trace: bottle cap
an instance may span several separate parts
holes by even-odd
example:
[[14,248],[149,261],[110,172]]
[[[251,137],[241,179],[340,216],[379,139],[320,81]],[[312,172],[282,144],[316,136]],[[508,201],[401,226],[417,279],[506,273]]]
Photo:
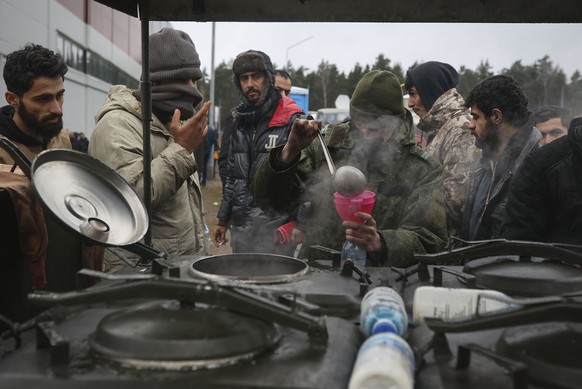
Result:
[[371,335],[386,332],[397,334],[399,334],[398,328],[392,320],[384,319],[379,319],[373,326],[371,333]]

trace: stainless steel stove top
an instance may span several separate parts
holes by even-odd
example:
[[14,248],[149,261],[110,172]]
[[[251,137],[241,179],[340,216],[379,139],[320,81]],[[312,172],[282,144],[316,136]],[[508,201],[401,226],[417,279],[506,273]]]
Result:
[[[170,259],[173,270],[159,275],[128,273],[120,279],[112,278],[89,290],[64,294],[38,294],[35,299],[53,305],[29,331],[22,331],[20,339],[7,338],[0,343],[6,352],[0,358],[0,387],[86,388],[119,387],[167,388],[200,387],[279,388],[342,388],[347,386],[358,348],[363,339],[358,327],[359,303],[363,294],[370,288],[390,285],[402,295],[411,316],[414,291],[421,286],[433,285],[454,288],[478,287],[479,275],[468,274],[465,266],[442,265],[434,257],[420,257],[421,264],[407,269],[370,268],[367,274],[362,272],[344,275],[328,261],[308,261],[308,269],[284,282],[262,284],[201,278],[189,270],[197,258],[180,257]],[[569,297],[548,297],[544,303],[494,317],[484,317],[460,323],[447,323],[428,319],[423,326],[410,325],[406,338],[417,356],[416,388],[459,388],[470,389],[493,388],[544,388],[550,385],[568,388],[580,388],[582,365],[579,347],[582,317],[580,298],[570,288]],[[264,324],[257,332],[265,335],[266,343],[242,352],[226,363],[214,363],[222,358],[220,352],[209,357],[210,363],[200,365],[183,356],[188,353],[156,352],[156,347],[166,347],[163,341],[141,341],[140,331],[146,337],[175,339],[178,328],[188,334],[188,319],[175,327],[163,325],[163,320],[137,320],[124,327],[112,324],[111,315],[131,316],[135,311],[144,317],[159,311],[165,304],[185,311],[212,309],[225,310],[231,322],[241,316]],[[99,326],[107,325],[111,344],[121,343],[121,352],[138,350],[136,354],[112,358],[107,347],[96,343]],[[115,339],[119,332],[129,332],[142,321],[152,326],[148,331],[136,330],[126,344]],[[177,336],[180,347],[196,347],[198,340]],[[139,311],[146,301],[157,309]],[[517,262],[532,261],[526,256],[517,256]],[[211,343],[204,349],[222,348]],[[194,320],[204,322],[203,315]]]

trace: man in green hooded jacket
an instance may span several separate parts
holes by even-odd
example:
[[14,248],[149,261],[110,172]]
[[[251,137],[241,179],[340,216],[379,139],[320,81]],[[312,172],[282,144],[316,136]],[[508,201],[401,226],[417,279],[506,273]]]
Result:
[[367,266],[391,266],[404,267],[415,264],[413,253],[439,252],[444,247],[447,231],[442,168],[439,163],[416,145],[413,134],[411,114],[403,107],[402,91],[397,77],[387,71],[374,70],[366,74],[357,85],[350,103],[350,122],[327,126],[322,132],[336,166],[351,165],[361,170],[367,178],[369,190],[375,192],[375,205],[371,214],[357,213],[365,222],[340,221],[335,209],[331,175],[327,167],[321,144],[315,140],[318,131],[317,122],[301,119],[295,121],[286,144],[271,150],[269,157],[258,170],[252,183],[253,196],[263,209],[279,212],[291,209],[302,201],[310,201],[313,209],[300,256],[304,256],[311,245],[320,245],[333,249],[340,250],[344,241],[349,239],[367,250]]

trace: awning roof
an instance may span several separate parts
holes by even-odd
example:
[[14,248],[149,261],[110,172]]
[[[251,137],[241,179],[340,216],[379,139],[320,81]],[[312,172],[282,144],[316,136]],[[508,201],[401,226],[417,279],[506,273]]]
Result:
[[[579,0],[156,0],[149,0],[149,20],[179,21],[302,22],[491,22],[516,23],[582,23],[582,7]],[[144,0],[97,0],[98,2],[133,16],[138,16],[138,3]]]

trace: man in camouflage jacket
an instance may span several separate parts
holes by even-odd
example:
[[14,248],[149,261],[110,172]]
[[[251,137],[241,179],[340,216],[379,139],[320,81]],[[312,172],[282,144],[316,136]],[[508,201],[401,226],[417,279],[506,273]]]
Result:
[[419,65],[408,71],[405,86],[409,94],[408,106],[421,118],[417,126],[428,135],[428,145],[425,150],[443,165],[444,175],[444,185],[446,201],[448,236],[457,236],[462,227],[466,204],[469,179],[469,170],[471,162],[482,154],[475,145],[474,140],[469,128],[471,118],[469,109],[464,106],[465,101],[455,87],[459,79],[457,71],[449,64],[434,61],[430,61]]
[[437,252],[443,248],[446,237],[446,222],[442,170],[440,164],[415,144],[410,113],[404,109],[400,83],[392,73],[385,71],[371,71],[360,80],[351,99],[350,108],[351,121],[326,127],[324,137],[336,166],[351,165],[361,169],[368,179],[368,189],[376,193],[375,205],[371,214],[358,213],[366,223],[341,221],[334,207],[332,184],[320,143],[314,140],[318,123],[301,119],[295,121],[288,142],[270,152],[269,159],[259,169],[252,184],[252,190],[256,201],[266,209],[280,210],[286,207],[294,207],[299,201],[312,201],[313,209],[301,255],[305,255],[310,246],[315,244],[339,250],[346,239],[367,249],[367,266],[409,266],[415,263],[413,253]]

